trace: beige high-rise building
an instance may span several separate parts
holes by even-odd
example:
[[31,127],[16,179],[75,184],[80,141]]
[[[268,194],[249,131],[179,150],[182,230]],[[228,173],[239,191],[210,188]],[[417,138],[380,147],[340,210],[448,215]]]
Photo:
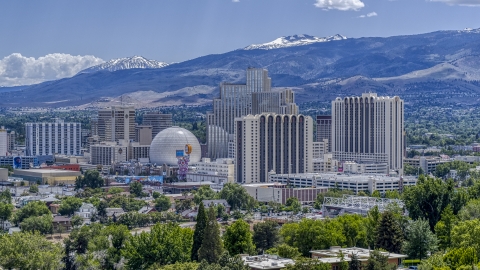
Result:
[[142,125],[148,125],[152,126],[152,138],[154,138],[159,132],[172,126],[173,125],[172,114],[162,114],[158,112],[148,112],[143,115]]
[[236,182],[243,183],[262,183],[268,181],[268,173],[272,171],[278,174],[299,173],[306,173],[312,171],[313,143],[313,121],[311,117],[302,115],[286,115],[265,113],[254,116],[250,115],[236,119],[235,126],[235,138],[236,145],[235,166]]
[[394,170],[403,173],[403,159],[404,139],[403,135],[404,125],[404,101],[397,96],[391,97],[379,96],[375,93],[365,93],[358,97],[354,97],[336,98],[332,103],[332,141],[331,145],[334,158],[340,161],[355,161],[361,163],[387,163],[389,170]]
[[294,92],[290,89],[286,89],[279,91],[272,91],[271,86],[271,80],[268,76],[268,70],[259,68],[248,68],[246,71],[246,84],[238,84],[222,83],[220,86],[220,97],[213,100],[213,112],[207,114],[207,121],[208,125],[207,132],[207,138],[208,154],[211,159],[222,158],[234,158],[235,151],[232,148],[235,142],[233,135],[234,133],[235,118],[241,117],[251,114],[256,114],[268,112],[282,114],[286,113],[291,114],[298,114],[298,108],[294,101]]
[[141,145],[150,145],[152,141],[152,126],[148,125],[136,125],[135,129],[136,133],[135,142],[138,142],[140,146]]
[[101,141],[114,141],[125,140],[127,141],[135,139],[135,110],[133,106],[112,106],[111,108],[99,110],[98,113],[96,128]]

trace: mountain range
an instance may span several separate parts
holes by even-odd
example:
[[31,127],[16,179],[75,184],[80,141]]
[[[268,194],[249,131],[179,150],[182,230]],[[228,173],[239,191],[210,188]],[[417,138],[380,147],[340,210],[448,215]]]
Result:
[[457,31],[439,31],[426,34],[384,37],[346,38],[340,35],[327,38],[319,38],[307,35],[298,35],[283,37],[267,43],[251,45],[244,48],[221,54],[209,55],[178,63],[168,64],[137,57],[110,61],[80,72],[73,77],[18,88],[2,88],[1,106],[107,106],[119,101],[130,102],[142,107],[188,104],[194,105],[211,104],[212,99],[218,95],[218,85],[222,82],[245,83],[245,70],[249,67],[260,67],[268,69],[274,87],[290,87],[295,89],[297,102],[327,102],[338,96],[358,95],[364,92],[376,92],[383,95],[398,95],[405,99],[407,105],[446,105],[463,106],[478,105],[480,96],[480,29],[466,29]]

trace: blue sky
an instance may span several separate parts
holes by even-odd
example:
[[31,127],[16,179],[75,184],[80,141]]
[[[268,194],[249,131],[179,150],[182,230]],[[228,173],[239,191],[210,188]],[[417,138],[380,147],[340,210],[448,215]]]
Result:
[[[432,31],[480,27],[480,0],[263,0],[107,0],[92,0],[70,1],[61,0],[25,1],[0,0],[0,78],[3,74],[1,61],[16,52],[33,61],[48,54],[59,53],[76,56],[92,55],[103,60],[135,55],[166,62],[178,62],[208,54],[223,53],[255,43],[264,43],[281,36],[297,34],[308,34],[320,37],[341,34],[348,37],[387,36],[423,33]],[[87,63],[97,63],[91,59]]]

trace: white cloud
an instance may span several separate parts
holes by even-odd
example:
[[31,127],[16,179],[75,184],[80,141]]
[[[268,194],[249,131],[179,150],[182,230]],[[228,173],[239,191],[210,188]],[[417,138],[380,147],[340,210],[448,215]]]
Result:
[[445,3],[449,5],[453,5],[468,6],[480,6],[480,0],[428,0],[426,1],[435,2],[440,2]]
[[69,54],[63,54],[59,53],[49,54],[38,58],[22,56],[20,53],[13,53],[0,60],[0,86],[7,86],[28,85],[50,80],[54,80],[72,76],[76,74],[80,71],[86,68],[103,63],[103,60],[94,56],[89,55],[81,56],[73,56]]
[[236,2],[234,3],[240,2],[240,0],[232,0],[232,2]]
[[358,10],[364,7],[366,5],[360,0],[316,0],[315,6],[322,9],[327,10],[335,9],[343,11],[354,10]]
[[364,18],[377,16],[379,15],[375,12],[371,12],[365,15],[361,15],[357,17],[359,18]]

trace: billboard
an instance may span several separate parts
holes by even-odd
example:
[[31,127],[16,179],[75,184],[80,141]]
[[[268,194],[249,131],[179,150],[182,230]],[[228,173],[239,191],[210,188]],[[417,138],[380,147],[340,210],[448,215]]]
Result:
[[344,171],[343,168],[343,162],[339,162],[338,167],[338,172],[343,172]]
[[184,150],[176,150],[176,157],[178,158],[179,157],[183,157],[184,155]]
[[22,158],[19,156],[15,156],[13,159],[13,163],[12,165],[14,169],[22,169]]

